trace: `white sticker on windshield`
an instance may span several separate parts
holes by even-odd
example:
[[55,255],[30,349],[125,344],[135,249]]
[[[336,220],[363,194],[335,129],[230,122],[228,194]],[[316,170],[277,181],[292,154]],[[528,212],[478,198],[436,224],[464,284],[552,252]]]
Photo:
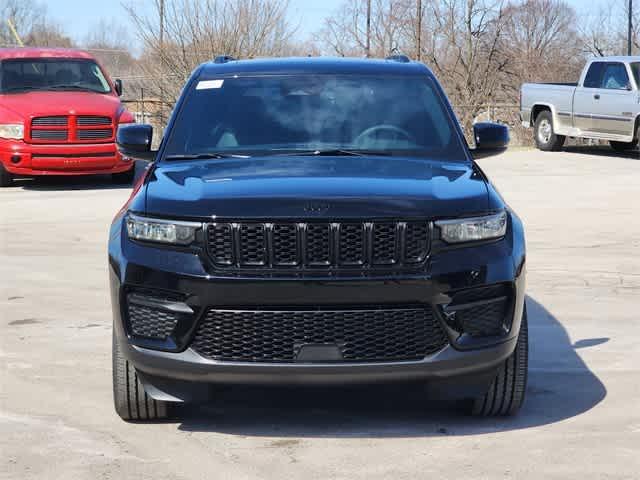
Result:
[[224,80],[207,80],[203,81],[199,81],[199,82],[196,87],[196,90],[211,89],[217,89],[221,88],[224,82]]

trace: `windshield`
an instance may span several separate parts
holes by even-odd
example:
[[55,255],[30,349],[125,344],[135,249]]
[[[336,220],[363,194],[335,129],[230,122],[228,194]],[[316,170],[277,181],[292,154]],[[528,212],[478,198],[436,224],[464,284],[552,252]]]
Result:
[[637,63],[631,63],[631,69],[633,73],[635,80],[637,88],[640,89],[640,62],[635,62]]
[[340,155],[357,153],[418,156],[449,160],[465,160],[464,148],[445,106],[441,94],[432,81],[426,77],[363,76],[358,75],[288,75],[282,76],[262,76],[200,80],[187,96],[178,114],[168,141],[165,157],[182,158],[210,153],[246,155],[284,155],[299,152]]
[[21,59],[5,60],[0,63],[0,93],[9,93],[30,91],[63,90],[84,90],[99,93],[109,93],[111,89],[109,84],[100,68],[94,61],[82,59],[59,59]]

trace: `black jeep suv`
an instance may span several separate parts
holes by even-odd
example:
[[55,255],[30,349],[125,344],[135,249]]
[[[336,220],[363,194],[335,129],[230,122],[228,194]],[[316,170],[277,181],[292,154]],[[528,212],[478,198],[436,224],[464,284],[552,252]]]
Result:
[[483,415],[515,414],[524,400],[527,372],[527,325],[525,305],[525,244],[522,224],[472,158],[503,151],[509,139],[506,126],[484,123],[474,125],[475,149],[470,150],[443,90],[428,68],[401,56],[382,60],[320,59],[275,59],[238,61],[224,57],[195,69],[176,105],[158,151],[151,151],[152,129],[149,125],[120,126],[117,137],[119,147],[126,156],[154,161],[111,226],[109,248],[110,278],[113,308],[113,381],[116,412],[124,419],[159,419],[167,416],[169,403],[202,401],[221,384],[341,384],[413,381],[467,400],[472,413]]

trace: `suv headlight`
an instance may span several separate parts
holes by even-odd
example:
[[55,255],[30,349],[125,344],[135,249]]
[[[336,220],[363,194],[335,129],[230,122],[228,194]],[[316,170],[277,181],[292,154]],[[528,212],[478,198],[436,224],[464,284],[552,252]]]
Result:
[[20,124],[0,124],[0,138],[22,140],[24,136],[24,125]]
[[202,224],[194,222],[186,222],[147,218],[129,214],[126,219],[126,226],[128,235],[130,239],[168,244],[181,245],[190,245],[195,239],[196,231],[202,228]]
[[466,218],[451,220],[436,221],[435,224],[440,230],[440,235],[443,240],[448,243],[460,243],[487,240],[499,238],[505,236],[507,225],[507,213],[504,211],[497,214],[482,217]]

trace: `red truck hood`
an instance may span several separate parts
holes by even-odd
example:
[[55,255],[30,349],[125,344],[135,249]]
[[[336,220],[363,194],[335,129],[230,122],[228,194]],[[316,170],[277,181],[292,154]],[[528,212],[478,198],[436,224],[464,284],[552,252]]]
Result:
[[108,115],[117,118],[123,108],[119,98],[112,95],[87,92],[75,92],[32,92],[0,95],[0,116],[2,108],[8,110],[11,117],[19,117],[25,120],[31,117],[57,115],[67,115],[76,113],[83,114]]

